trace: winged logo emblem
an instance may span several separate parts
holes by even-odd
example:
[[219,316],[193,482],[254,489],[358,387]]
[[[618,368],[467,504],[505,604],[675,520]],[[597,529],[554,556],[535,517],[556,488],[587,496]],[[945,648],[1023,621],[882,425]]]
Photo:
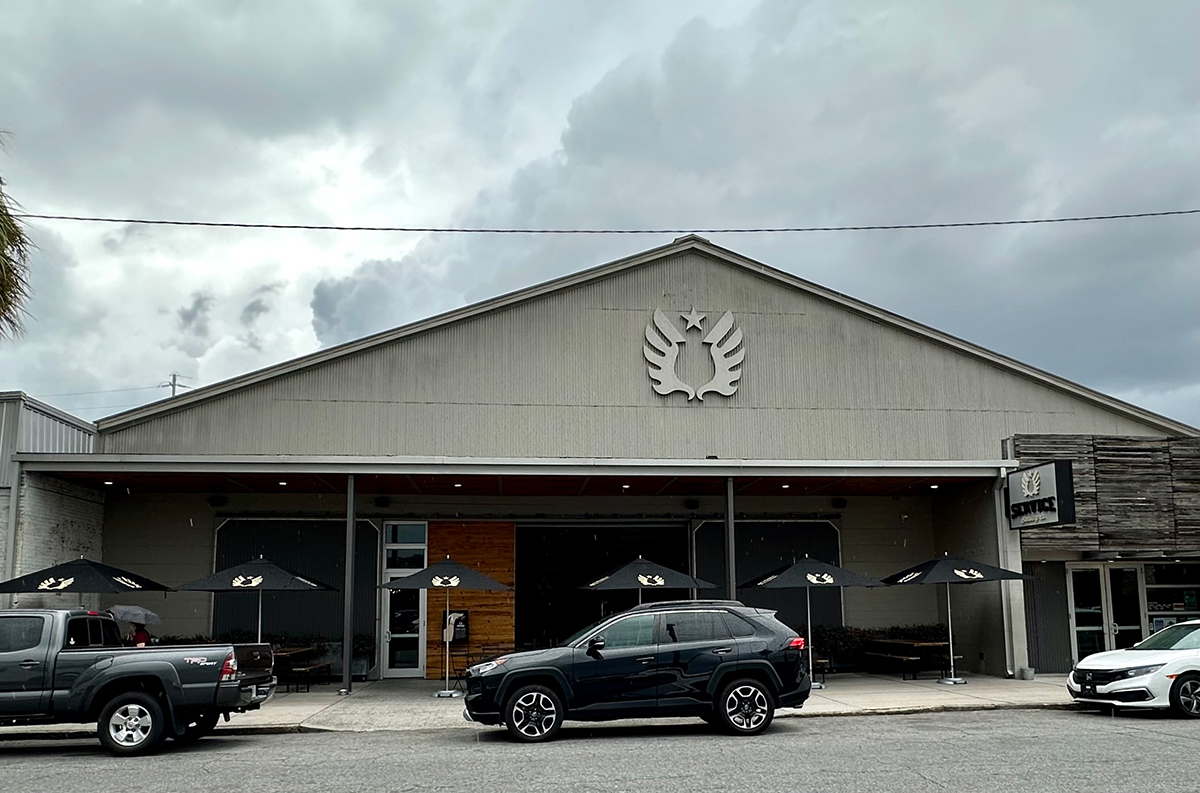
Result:
[[818,585],[830,585],[834,584],[834,577],[828,573],[807,573],[806,578],[810,583]]
[[[702,344],[707,345],[713,368],[712,379],[695,389],[678,377],[677,366],[681,346],[687,342],[684,332],[679,330],[661,310],[655,309],[651,323],[646,326],[643,352],[654,392],[664,396],[676,392],[685,393],[689,402],[694,398],[702,401],[709,392],[731,397],[736,392],[742,372],[741,368],[746,352],[742,344],[744,336],[742,329],[734,326],[734,315],[727,310],[702,339]],[[702,330],[701,321],[706,317],[693,309],[691,314],[681,314],[687,322],[687,327]]]
[[898,584],[902,584],[910,582],[917,578],[922,574],[921,571],[914,571],[904,576],[897,581]]
[[435,587],[457,587],[460,582],[460,578],[457,576],[444,576],[434,575],[431,580],[431,585]]
[[984,578],[984,574],[981,572],[973,568],[969,568],[965,570],[955,568],[953,571],[958,577],[968,580],[976,580]]
[[251,576],[237,575],[231,582],[232,587],[245,588],[253,588],[259,586],[263,580],[263,576]]
[[1020,484],[1021,490],[1023,495],[1028,498],[1032,498],[1037,497],[1040,491],[1040,473],[1035,470],[1022,473]]
[[126,576],[116,576],[112,578],[114,581],[132,589],[140,589],[144,587]]
[[37,589],[43,591],[52,591],[63,590],[67,588],[74,582],[75,578],[57,578],[51,577],[41,582],[37,585]]
[[657,587],[666,585],[663,577],[659,575],[645,575],[639,574],[637,577],[639,582],[644,586],[653,587]]

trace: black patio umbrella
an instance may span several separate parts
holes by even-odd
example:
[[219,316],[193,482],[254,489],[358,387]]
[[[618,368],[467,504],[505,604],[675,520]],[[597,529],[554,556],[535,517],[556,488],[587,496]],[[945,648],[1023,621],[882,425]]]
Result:
[[115,605],[106,610],[115,619],[140,625],[152,625],[161,623],[161,619],[158,614],[141,606]]
[[77,559],[37,571],[0,583],[0,593],[59,593],[63,592],[113,594],[146,591],[170,591],[170,587],[134,573],[81,557]]
[[590,590],[637,590],[640,604],[643,590],[650,589],[676,588],[717,589],[716,585],[674,570],[644,559],[640,557],[612,570],[602,577],[579,588]]
[[257,642],[262,641],[262,591],[335,591],[333,587],[295,574],[260,557],[254,560],[219,571],[207,577],[180,585],[179,589],[189,591],[234,592],[258,591],[257,623]]
[[1019,580],[1030,578],[1024,574],[965,559],[948,557],[947,553],[942,557],[933,559],[883,578],[882,583],[889,586],[905,585],[946,584],[947,617],[950,677],[939,679],[939,683],[958,685],[967,682],[955,674],[950,585],[976,583],[986,581]]
[[854,586],[871,587],[882,586],[881,582],[848,570],[811,558],[807,556],[803,559],[759,577],[741,586],[741,588],[759,587],[764,588],[801,588],[805,589],[806,613],[806,622],[809,656],[810,678],[813,688],[824,688],[823,684],[813,681],[814,651],[813,633],[811,619],[811,597],[808,590],[814,587],[841,587]]
[[[444,589],[446,594],[445,612],[448,621],[450,613],[450,593],[452,589],[484,591],[507,591],[511,588],[473,569],[453,561],[448,554],[445,559],[407,576],[390,581],[381,586],[394,590],[431,589]],[[460,694],[450,689],[449,682],[449,654],[450,636],[447,625],[443,625],[445,677],[445,688],[434,695],[440,697],[454,697]]]

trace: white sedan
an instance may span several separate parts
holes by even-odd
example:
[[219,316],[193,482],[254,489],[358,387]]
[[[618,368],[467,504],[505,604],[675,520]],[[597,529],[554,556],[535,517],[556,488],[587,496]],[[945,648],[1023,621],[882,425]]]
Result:
[[1200,718],[1200,618],[1169,626],[1130,648],[1093,654],[1080,661],[1068,678],[1068,691],[1080,703],[1099,704],[1129,708],[1170,708],[1187,717]]

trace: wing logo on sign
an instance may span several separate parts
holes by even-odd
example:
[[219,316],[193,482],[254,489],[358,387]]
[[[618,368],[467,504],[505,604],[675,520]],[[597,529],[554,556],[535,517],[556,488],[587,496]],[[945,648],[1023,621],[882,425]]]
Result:
[[955,568],[953,571],[955,575],[963,579],[970,580],[976,580],[984,578],[984,574],[981,572],[973,568],[969,568],[965,570]]
[[897,584],[903,584],[908,583],[914,580],[919,577],[922,573],[919,571],[914,571],[904,576],[898,580]]
[[124,576],[116,576],[112,579],[117,583],[119,583],[131,589],[142,589],[141,585],[129,578]]
[[263,576],[249,576],[237,575],[231,582],[232,587],[245,588],[253,588],[259,586],[263,580]]
[[[702,401],[705,394],[714,393],[731,397],[737,390],[742,371],[740,367],[745,357],[745,348],[738,349],[744,339],[741,327],[734,328],[734,315],[727,310],[702,340],[702,344],[708,345],[714,373],[710,380],[696,389],[684,382],[679,376],[676,369],[681,345],[687,342],[685,336],[667,317],[662,311],[655,309],[652,322],[645,329],[646,345],[642,348],[654,392],[664,396],[676,392],[683,392],[689,401],[696,398]],[[703,330],[701,323],[706,315],[697,313],[694,308],[690,314],[680,314],[686,321],[686,329]]]
[[432,586],[441,588],[456,587],[460,584],[460,578],[457,576],[434,576],[431,580]]
[[75,578],[57,578],[51,577],[41,582],[37,585],[37,589],[43,591],[52,591],[63,590],[67,588],[74,582]]
[[663,577],[659,575],[638,575],[637,577],[639,582],[644,586],[653,587],[658,587],[666,585]]
[[1038,496],[1040,492],[1040,474],[1036,469],[1022,474],[1020,483],[1022,494],[1028,498],[1033,498]]
[[828,573],[806,573],[806,578],[810,583],[818,585],[830,585],[834,584],[834,577]]

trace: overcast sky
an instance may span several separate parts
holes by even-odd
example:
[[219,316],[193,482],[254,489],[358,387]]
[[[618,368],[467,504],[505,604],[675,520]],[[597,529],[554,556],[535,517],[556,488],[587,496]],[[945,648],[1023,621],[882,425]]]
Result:
[[[12,133],[0,163],[10,194],[32,213],[330,224],[574,227],[713,227],[911,223],[1172,210],[1200,207],[1200,5],[1193,0],[1036,2],[562,2],[64,2],[5,0],[0,35],[0,127]],[[91,420],[165,394],[152,388],[176,370],[198,386],[671,241],[668,236],[477,236],[188,229],[32,223],[34,296],[26,337],[0,345],[0,390],[20,389]],[[1013,228],[791,235],[709,235],[718,244],[1176,419],[1200,426],[1200,221],[1192,217]],[[136,388],[143,390],[72,396],[49,395]]]

